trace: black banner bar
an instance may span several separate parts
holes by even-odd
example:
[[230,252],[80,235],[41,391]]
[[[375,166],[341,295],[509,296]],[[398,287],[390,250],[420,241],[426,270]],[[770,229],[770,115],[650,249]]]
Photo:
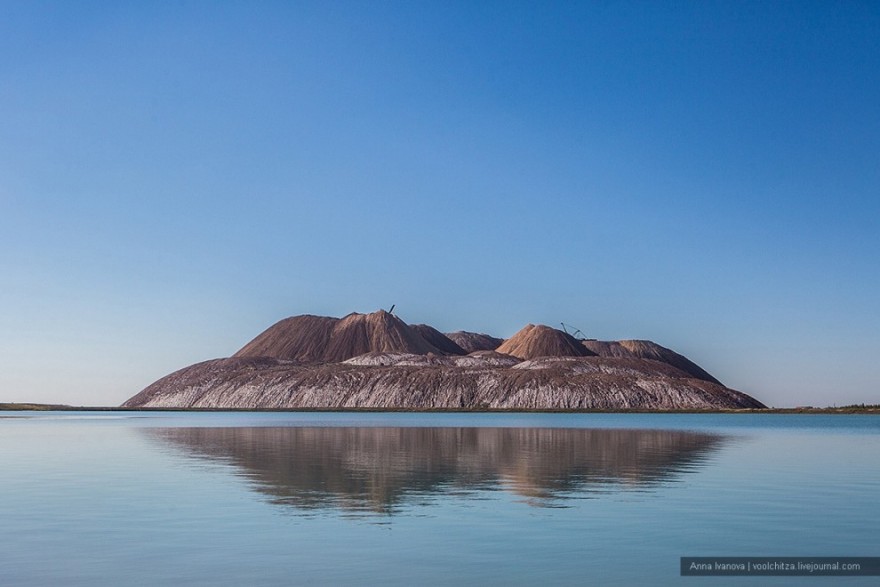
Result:
[[850,576],[880,576],[880,557],[681,557],[681,576],[835,576],[839,577]]

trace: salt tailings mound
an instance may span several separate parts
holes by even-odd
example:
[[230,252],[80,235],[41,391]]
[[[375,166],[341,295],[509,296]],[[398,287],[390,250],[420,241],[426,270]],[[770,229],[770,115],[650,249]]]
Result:
[[586,348],[581,342],[564,332],[542,325],[535,325],[529,324],[497,348],[497,352],[507,354],[524,360],[547,356],[559,357],[568,356],[595,356],[595,353]]
[[445,335],[468,353],[472,353],[476,351],[494,351],[503,343],[503,339],[497,338],[486,334],[460,331],[445,334]]
[[324,361],[328,343],[334,328],[340,319],[310,315],[302,315],[281,320],[256,337],[232,356],[237,357],[269,357],[284,360],[291,360],[309,363]]
[[455,342],[439,331],[429,325],[421,324],[417,324],[410,327],[417,332],[429,343],[447,355],[464,355],[470,352],[465,350]]
[[725,387],[684,357],[648,341],[582,342],[561,331],[544,326],[528,325],[494,351],[484,350],[462,356],[460,347],[430,326],[411,327],[392,314],[380,311],[369,314],[351,314],[341,319],[307,315],[282,320],[255,338],[231,358],[211,360],[187,367],[156,381],[123,404],[128,407],[256,409],[261,408],[296,409],[304,408],[369,409],[656,410],[763,408],[762,404],[748,395]]
[[201,408],[245,409],[249,408],[410,409],[545,409],[600,410],[645,409],[653,410],[762,408],[762,404],[747,395],[710,382],[692,378],[675,368],[656,361],[594,357],[554,357],[508,367],[426,365],[359,365],[343,363],[329,363],[307,366],[264,358],[241,358],[219,359],[190,366],[157,381],[125,403],[126,407]]
[[[341,319],[308,315],[293,317],[280,321],[265,331],[236,353],[234,357],[269,357],[306,363],[327,362],[340,362],[370,352],[391,352],[415,354],[448,354],[446,350],[438,348],[425,339],[416,328],[409,326],[392,314],[381,310],[368,314],[353,313]],[[446,346],[453,349],[458,347],[447,339]],[[465,354],[459,347],[454,354]],[[446,338],[440,333],[431,328],[438,336]]]
[[669,364],[687,373],[696,378],[720,384],[718,380],[700,367],[685,357],[669,349],[650,341],[640,340],[605,341],[587,340],[583,341],[583,345],[596,354],[603,357],[617,357],[626,358],[630,357],[655,360]]
[[397,317],[383,310],[367,314],[352,313],[341,319],[333,329],[324,359],[328,362],[340,362],[368,352],[398,352],[416,354],[425,354],[429,353],[444,354],[441,350],[432,345],[421,336],[418,331],[410,327]]

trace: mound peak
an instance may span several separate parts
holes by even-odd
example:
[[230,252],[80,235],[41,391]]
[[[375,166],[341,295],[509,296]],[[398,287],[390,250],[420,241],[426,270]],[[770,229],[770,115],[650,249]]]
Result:
[[271,326],[235,353],[232,357],[265,357],[311,363],[324,361],[327,346],[334,328],[339,321],[338,318],[310,315],[301,315],[284,319]]
[[491,336],[487,334],[462,331],[451,332],[444,335],[454,342],[468,353],[472,353],[478,351],[495,351],[504,341],[502,339]]
[[340,362],[370,352],[389,352],[415,354],[466,354],[447,338],[446,348],[438,348],[423,336],[419,329],[408,325],[396,316],[383,310],[366,314],[352,313],[340,319],[336,318],[307,315],[293,317],[282,320],[269,328],[246,345],[233,356],[238,357],[265,357],[309,363],[326,362]]
[[417,330],[409,326],[398,317],[383,310],[367,314],[352,313],[341,319],[334,328],[323,360],[330,362],[340,362],[370,352],[395,352],[415,354],[444,354],[442,351],[424,339]]
[[528,324],[496,349],[497,352],[509,355],[526,360],[547,356],[559,357],[566,356],[595,356],[595,353],[588,349],[579,341],[567,333],[544,325],[538,325]]
[[424,324],[418,324],[409,326],[416,331],[428,342],[445,354],[450,355],[466,355],[467,351],[446,335],[431,326]]

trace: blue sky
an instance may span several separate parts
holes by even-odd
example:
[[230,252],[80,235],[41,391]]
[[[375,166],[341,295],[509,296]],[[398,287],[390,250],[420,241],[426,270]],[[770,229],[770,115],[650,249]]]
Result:
[[180,2],[4,2],[0,11],[0,400],[117,405],[154,380],[189,363],[229,355],[280,317],[305,313],[339,316],[391,306],[408,322],[509,336],[526,323],[573,324],[594,338],[648,338],[689,356],[728,385],[776,406],[880,403],[880,6],[872,2]]

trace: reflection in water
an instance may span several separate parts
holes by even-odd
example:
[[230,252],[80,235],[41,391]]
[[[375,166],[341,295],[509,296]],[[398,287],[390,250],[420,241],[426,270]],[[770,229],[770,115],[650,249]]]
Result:
[[624,488],[648,488],[674,480],[680,474],[695,470],[725,438],[716,434],[663,430],[498,428],[378,428],[364,427],[200,428],[142,428],[143,433],[183,450],[186,454],[234,466],[275,502],[300,509],[335,508],[363,512],[393,513],[405,504],[442,494],[507,489],[525,497],[534,505],[559,506],[563,500]]

